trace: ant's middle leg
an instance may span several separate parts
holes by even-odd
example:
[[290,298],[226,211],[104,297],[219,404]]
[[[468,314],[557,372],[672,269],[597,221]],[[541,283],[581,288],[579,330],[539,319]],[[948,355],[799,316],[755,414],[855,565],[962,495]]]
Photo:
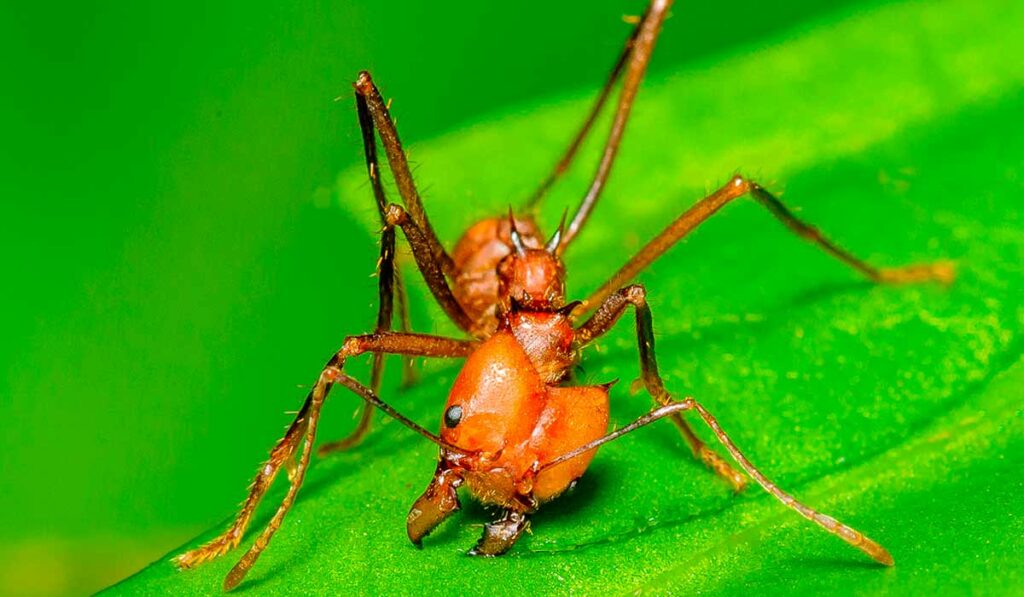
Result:
[[662,406],[641,417],[632,423],[549,461],[543,464],[538,472],[569,460],[665,416],[670,416],[674,422],[686,410],[695,410],[711,429],[716,437],[745,472],[753,478],[764,490],[801,515],[860,550],[883,565],[893,566],[893,558],[883,547],[858,531],[829,516],[815,510],[798,501],[771,481],[752,464],[723,430],[713,415],[691,397],[681,401],[674,400],[665,389],[657,369],[651,311],[647,306],[645,289],[639,285],[631,285],[618,290],[602,304],[593,317],[578,329],[577,338],[584,344],[608,331],[615,323],[629,305],[633,305],[636,312],[638,341],[643,381],[649,392],[655,395]]
[[815,244],[824,251],[854,269],[873,282],[893,284],[935,281],[946,284],[951,283],[956,274],[950,262],[939,262],[892,268],[881,268],[875,267],[842,248],[822,234],[819,230],[796,217],[783,203],[757,183],[737,175],[722,187],[698,202],[681,215],[646,245],[624,265],[606,282],[579,305],[574,313],[574,317],[579,317],[596,308],[617,289],[631,281],[638,274],[666,251],[726,205],[736,199],[749,195],[766,208],[795,234]]
[[[576,341],[581,347],[608,332],[630,305],[636,310],[636,326],[640,356],[641,379],[645,388],[658,404],[667,405],[673,400],[665,388],[659,373],[654,350],[654,339],[651,312],[646,299],[646,291],[642,285],[633,285],[620,289],[605,300],[590,319],[576,330]],[[731,484],[735,491],[742,491],[746,485],[746,478],[702,441],[677,412],[671,416],[672,422],[677,426],[696,457],[718,475]]]

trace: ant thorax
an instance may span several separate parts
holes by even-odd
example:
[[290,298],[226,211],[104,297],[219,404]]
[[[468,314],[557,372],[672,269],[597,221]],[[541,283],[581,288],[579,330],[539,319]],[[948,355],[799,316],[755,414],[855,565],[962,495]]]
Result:
[[541,379],[547,384],[555,384],[563,380],[577,363],[578,355],[573,346],[575,334],[568,313],[575,304],[567,310],[563,308],[556,311],[534,311],[513,309],[505,318],[505,322],[512,333],[527,355]]

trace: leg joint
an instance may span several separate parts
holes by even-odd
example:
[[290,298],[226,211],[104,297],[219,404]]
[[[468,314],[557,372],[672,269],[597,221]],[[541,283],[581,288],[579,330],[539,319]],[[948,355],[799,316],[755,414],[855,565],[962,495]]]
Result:
[[385,221],[389,226],[402,225],[408,220],[408,214],[402,206],[394,203],[389,203],[385,209],[384,213]]
[[645,287],[640,284],[632,284],[624,288],[624,296],[628,302],[638,307],[643,307],[647,305],[647,293]]
[[373,336],[361,335],[347,336],[338,354],[341,358],[342,364],[346,358],[362,354],[368,350],[369,346],[369,341]]
[[732,189],[736,196],[744,194],[748,192],[755,192],[762,188],[755,182],[750,180],[741,174],[737,173],[732,176],[727,186]]
[[325,376],[332,379],[342,372],[346,359],[351,357],[360,355],[367,351],[367,336],[348,336],[343,343],[342,347],[335,353],[325,366],[323,371]]
[[369,72],[363,69],[358,75],[356,80],[353,85],[357,92],[364,96],[370,95],[374,86],[372,78]]

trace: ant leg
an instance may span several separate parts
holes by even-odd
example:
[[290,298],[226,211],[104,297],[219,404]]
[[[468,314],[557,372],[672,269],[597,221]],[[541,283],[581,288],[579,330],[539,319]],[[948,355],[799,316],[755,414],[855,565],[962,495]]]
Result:
[[474,335],[479,335],[483,333],[476,329],[476,325],[456,299],[439,264],[429,253],[427,236],[416,224],[410,213],[397,204],[392,203],[385,209],[385,218],[388,226],[401,226],[411,247],[415,259],[423,277],[437,302],[452,321],[462,329]]
[[647,10],[633,34],[623,85],[609,135],[592,182],[569,224],[558,249],[560,255],[580,230],[588,218],[604,188],[616,157],[630,112],[641,82],[646,70],[663,22],[672,4],[672,0],[652,0]]
[[[394,278],[400,330],[404,333],[411,333],[412,327],[409,310],[408,296],[404,282],[399,272],[397,263],[395,263],[395,269],[396,273]],[[403,357],[402,360],[403,369],[401,387],[408,388],[417,382],[417,373],[414,364],[414,360],[409,357]]]
[[677,416],[681,413],[690,410],[696,410],[703,420],[712,430],[717,438],[741,467],[766,491],[788,507],[794,510],[807,519],[861,551],[877,562],[886,566],[894,566],[894,561],[891,555],[885,548],[862,533],[827,515],[819,512],[796,500],[792,495],[778,487],[756,468],[743,454],[721,427],[713,415],[691,397],[681,401],[672,401],[666,405],[655,409],[630,424],[607,435],[549,461],[539,468],[539,472],[579,456],[619,437],[666,416]]
[[[383,229],[380,244],[380,256],[377,263],[378,289],[378,311],[375,332],[391,331],[393,323],[393,307],[396,300],[399,306],[400,326],[401,332],[411,332],[411,327],[408,314],[407,299],[395,258],[395,230],[388,226],[385,217],[385,210],[388,200],[379,176],[379,166],[373,121],[365,97],[355,92],[357,114],[361,130],[366,168]],[[347,436],[339,440],[322,445],[317,452],[322,456],[333,451],[349,449],[359,444],[369,432],[374,409],[368,404],[362,402],[360,418],[355,429]],[[379,393],[383,374],[384,358],[383,353],[375,353],[372,360],[370,389],[375,393]],[[403,385],[410,385],[414,375],[411,358],[403,357]]]
[[593,125],[608,99],[614,86],[628,63],[637,37],[640,31],[641,19],[632,31],[589,112],[582,125],[573,138],[562,157],[540,185],[527,200],[524,207],[529,211],[535,211],[541,200],[550,188],[567,170],[573,161],[579,148],[590,132]]
[[[189,568],[221,556],[239,544],[257,506],[282,467],[287,467],[290,487],[274,516],[247,552],[225,579],[225,591],[234,588],[244,577],[268,544],[294,502],[307,470],[322,406],[333,384],[344,385],[363,399],[450,452],[461,451],[402,415],[384,402],[373,392],[343,372],[345,360],[368,352],[440,358],[466,357],[476,346],[475,342],[427,335],[388,332],[348,337],[343,346],[325,366],[291,426],[272,451],[270,459],[264,464],[250,488],[248,497],[232,525],[222,534],[206,544],[177,556],[174,561],[181,568]],[[303,447],[296,463],[294,457],[301,442]]]
[[918,264],[895,268],[876,268],[835,244],[814,227],[799,219],[780,201],[757,183],[736,174],[728,183],[687,210],[646,245],[624,265],[606,282],[577,307],[573,317],[580,317],[594,308],[621,286],[627,283],[677,242],[731,201],[749,195],[766,208],[795,234],[815,244],[824,251],[854,269],[872,282],[895,284],[934,281],[946,284],[951,283],[955,276],[954,266],[948,262],[938,262],[927,264]]
[[[402,332],[411,332],[406,289],[396,259],[394,232],[388,229],[385,214],[385,210],[388,203],[384,189],[379,177],[379,166],[373,121],[365,97],[355,92],[357,113],[363,139],[365,161],[381,223],[384,228],[381,240],[381,249],[378,267],[379,287],[379,305],[376,331],[390,330],[392,325],[392,304],[397,301],[399,314],[399,327]],[[403,357],[403,385],[412,385],[415,375],[412,365],[412,359]],[[371,385],[376,393],[379,389],[379,382]],[[375,364],[375,371],[381,367]]]
[[290,479],[294,480],[297,470],[293,459],[297,446],[307,431],[310,411],[313,405],[312,391],[307,397],[295,418],[283,436],[273,448],[267,461],[262,467],[250,486],[248,495],[233,523],[224,533],[200,547],[179,555],[173,559],[178,567],[184,569],[193,567],[221,556],[237,546],[250,522],[257,506],[283,466],[288,468]]
[[[390,117],[387,107],[368,72],[362,71],[354,84],[362,121],[364,113],[368,115],[367,125],[371,130],[374,125],[382,142],[397,186],[405,204],[406,208],[393,204],[383,207],[384,195],[379,183],[375,183],[375,193],[382,216],[387,226],[400,225],[406,234],[418,266],[433,295],[448,317],[462,330],[473,335],[477,335],[476,326],[452,294],[446,276],[453,276],[457,273],[453,261],[441,245],[425,213],[394,124]],[[372,137],[364,126],[364,147],[373,146]],[[378,172],[375,168],[370,179],[375,180]]]
[[[391,331],[394,293],[398,274],[394,261],[395,241],[395,229],[389,226],[382,232],[381,255],[378,265],[379,302],[377,323],[375,331],[378,333]],[[318,455],[323,456],[331,452],[347,450],[358,445],[369,432],[374,410],[370,404],[362,402],[360,418],[355,429],[348,435],[341,439],[323,444],[318,450]],[[377,352],[372,355],[370,388],[375,394],[379,394],[383,376],[385,353]],[[411,358],[403,356],[402,361],[408,366],[402,370],[406,376],[411,369]],[[408,333],[408,329],[403,324],[402,333]]]
[[[621,289],[606,299],[595,314],[576,330],[576,342],[582,347],[610,330],[629,306],[634,306],[636,313],[636,323],[641,369],[641,378],[646,390],[659,405],[666,405],[672,402],[672,398],[665,388],[659,373],[654,350],[654,338],[651,312],[646,299],[646,291],[642,285],[632,285]],[[697,436],[685,420],[677,413],[670,417],[689,445],[695,457],[731,485],[736,492],[742,491],[746,485],[746,479]]]
[[693,409],[697,411],[740,467],[768,492],[786,505],[868,555],[881,564],[893,565],[892,556],[878,544],[857,531],[804,505],[770,481],[744,456],[710,413],[690,397],[681,402],[673,400],[665,389],[657,370],[652,319],[643,286],[631,285],[619,290],[603,303],[592,318],[579,328],[576,336],[582,345],[608,331],[616,322],[628,305],[633,305],[636,311],[638,341],[643,381],[648,390],[663,405],[623,428],[545,463],[538,472],[575,457],[662,417],[669,416],[675,421],[683,411]]
[[390,116],[387,103],[383,100],[369,72],[361,71],[354,85],[357,96],[362,99],[380,138],[398,190],[413,221],[422,232],[425,246],[429,249],[429,253],[438,264],[445,275],[454,276],[457,272],[453,261],[441,244],[429,221],[414,181],[394,123]]

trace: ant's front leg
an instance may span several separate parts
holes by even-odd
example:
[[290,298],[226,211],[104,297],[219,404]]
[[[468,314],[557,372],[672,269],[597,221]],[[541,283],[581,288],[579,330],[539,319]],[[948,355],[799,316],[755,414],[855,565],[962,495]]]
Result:
[[[334,384],[344,385],[362,398],[445,449],[458,450],[403,416],[377,397],[375,393],[344,373],[344,363],[349,358],[369,352],[393,354],[414,357],[453,358],[465,357],[476,347],[476,342],[427,335],[385,332],[347,338],[343,346],[324,367],[292,424],[275,446],[268,460],[261,468],[250,488],[248,497],[232,525],[222,534],[204,545],[177,556],[174,561],[180,568],[190,568],[223,555],[239,544],[256,508],[282,467],[287,468],[290,487],[273,517],[251,547],[225,579],[225,591],[234,588],[244,577],[268,544],[294,502],[307,470],[323,403]],[[302,448],[297,463],[294,458],[301,442]]]
[[[667,405],[673,400],[665,388],[658,370],[654,349],[654,339],[651,314],[646,298],[646,291],[642,285],[632,285],[621,289],[606,299],[591,318],[576,330],[576,341],[580,346],[584,346],[610,330],[630,305],[636,309],[636,325],[640,355],[641,379],[647,391],[659,405]],[[695,457],[729,483],[737,493],[744,489],[747,482],[745,477],[731,466],[696,435],[679,413],[671,414],[671,421],[677,426],[690,447]]]
[[696,410],[705,423],[711,428],[714,434],[740,466],[766,491],[786,506],[794,510],[802,516],[861,551],[880,564],[887,566],[894,566],[894,560],[890,553],[881,545],[862,533],[834,518],[807,506],[771,481],[750,462],[721,427],[714,416],[695,400],[689,397],[681,401],[671,400],[668,404],[658,407],[625,426],[546,462],[540,468],[538,473],[573,459],[666,416],[675,417],[686,411]]

